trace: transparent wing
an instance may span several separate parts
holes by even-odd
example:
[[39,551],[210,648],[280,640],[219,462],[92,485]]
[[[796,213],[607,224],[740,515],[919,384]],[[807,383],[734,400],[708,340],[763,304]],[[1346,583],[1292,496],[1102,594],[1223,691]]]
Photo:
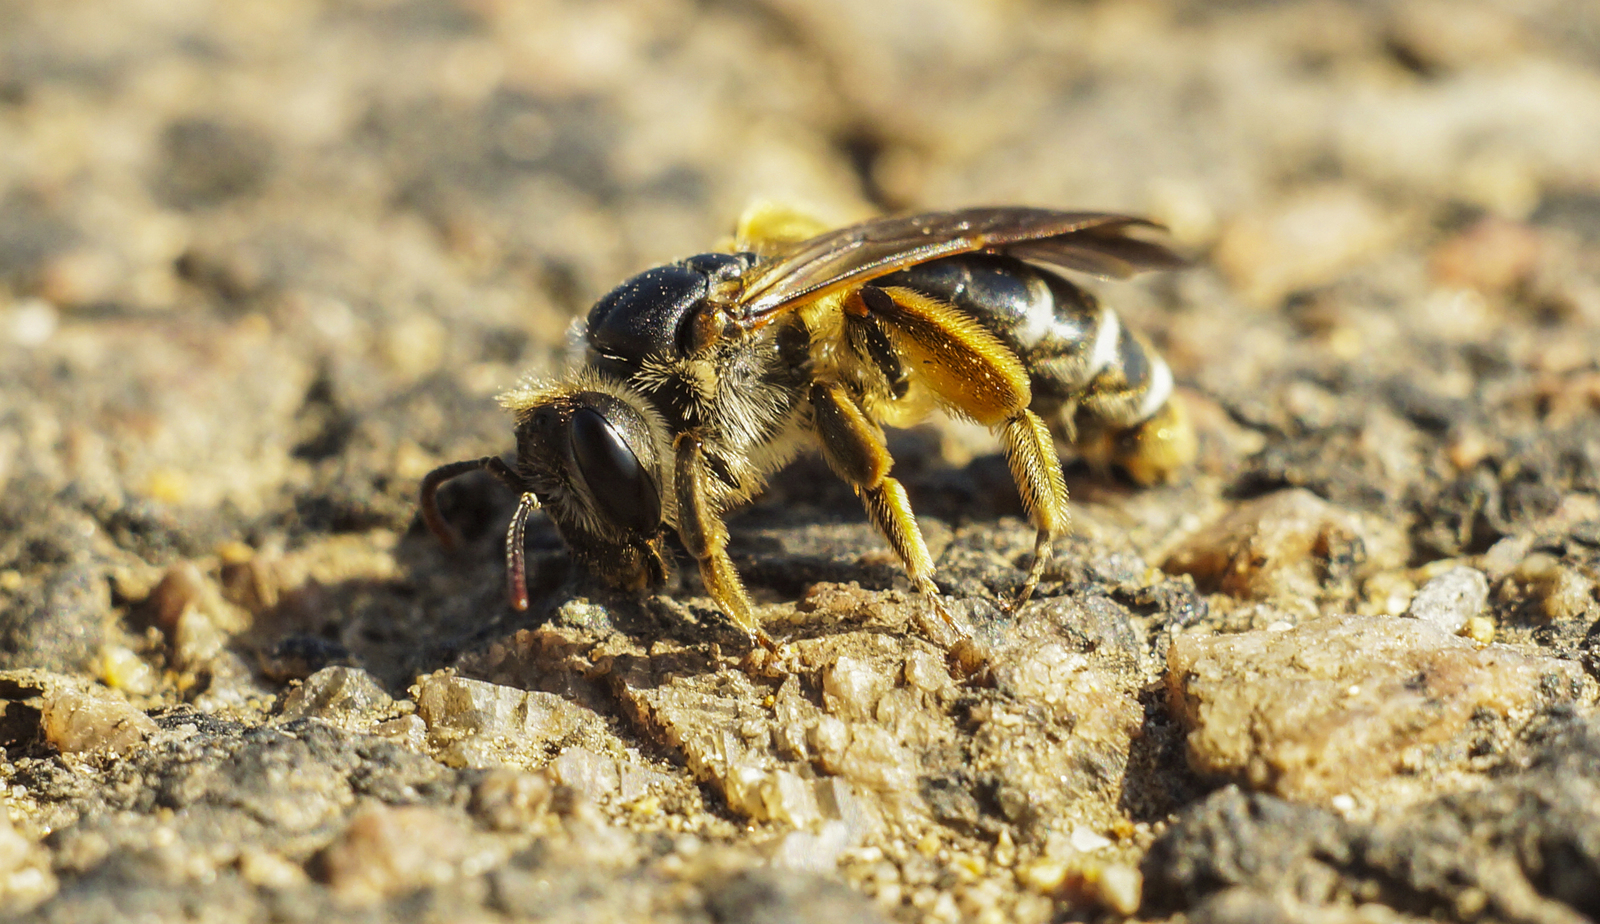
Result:
[[910,266],[953,255],[981,251],[1011,255],[1021,259],[1109,277],[1126,277],[1143,269],[1179,267],[1183,260],[1160,244],[1130,236],[1130,230],[1160,228],[1149,221],[1125,215],[1015,207],[985,207],[878,219],[831,231],[802,242],[754,268],[746,277],[735,315],[749,325],[789,305],[855,286]]

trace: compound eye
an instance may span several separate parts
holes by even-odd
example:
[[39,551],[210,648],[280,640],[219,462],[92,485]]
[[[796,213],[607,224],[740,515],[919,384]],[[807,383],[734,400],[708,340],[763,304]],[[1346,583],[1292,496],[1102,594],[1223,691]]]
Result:
[[600,413],[590,408],[581,408],[570,417],[569,428],[573,457],[579,477],[583,480],[597,508],[614,525],[634,533],[654,533],[661,525],[660,501],[656,487],[632,450]]

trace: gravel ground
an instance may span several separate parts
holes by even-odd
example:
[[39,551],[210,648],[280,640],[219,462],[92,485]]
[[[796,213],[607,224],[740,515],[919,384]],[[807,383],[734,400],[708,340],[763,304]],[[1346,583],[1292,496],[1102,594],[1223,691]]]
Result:
[[[0,915],[24,921],[1037,921],[1066,920],[1578,922],[1600,918],[1600,713],[1600,8],[1590,0],[806,2],[499,0],[0,0],[0,745]],[[755,198],[794,202],[831,221],[988,202],[1127,211],[1162,220],[1192,269],[1094,288],[1167,355],[1199,429],[1200,460],[1178,484],[1146,490],[1069,459],[1074,526],[1033,602],[1013,614],[998,605],[1021,581],[1032,543],[1006,469],[987,433],[939,423],[890,441],[954,609],[993,653],[984,671],[953,674],[916,598],[846,486],[808,457],[732,523],[732,552],[788,662],[768,664],[716,613],[692,572],[647,598],[610,593],[573,566],[542,517],[529,527],[531,611],[506,606],[499,540],[515,500],[489,477],[460,478],[441,497],[466,546],[449,555],[416,522],[417,481],[437,464],[511,449],[496,392],[557,365],[568,321],[628,274],[715,246]]]

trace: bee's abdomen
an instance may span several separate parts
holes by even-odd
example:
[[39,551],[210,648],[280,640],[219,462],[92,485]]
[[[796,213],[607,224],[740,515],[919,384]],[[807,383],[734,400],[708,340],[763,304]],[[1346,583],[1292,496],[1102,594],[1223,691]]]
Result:
[[1003,256],[972,254],[932,261],[876,280],[875,286],[903,286],[928,294],[975,318],[1017,353],[1029,371],[1033,409],[1048,420],[1065,414],[1085,414],[1095,422],[1113,429],[1130,429],[1155,416],[1169,401],[1174,387],[1170,368],[1143,337],[1123,326],[1114,311],[1064,278],[1021,261]]

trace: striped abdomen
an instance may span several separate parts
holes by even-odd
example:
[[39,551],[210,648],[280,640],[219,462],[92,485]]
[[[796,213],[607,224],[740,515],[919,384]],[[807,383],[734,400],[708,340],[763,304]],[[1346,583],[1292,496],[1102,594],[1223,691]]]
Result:
[[1030,372],[1033,410],[1069,441],[1076,441],[1077,423],[1119,431],[1132,429],[1156,416],[1171,400],[1174,380],[1166,363],[1142,336],[1122,325],[1114,311],[1062,277],[1013,258],[975,253],[934,261],[875,280],[875,286],[906,286],[937,298],[976,318],[1016,352]]

